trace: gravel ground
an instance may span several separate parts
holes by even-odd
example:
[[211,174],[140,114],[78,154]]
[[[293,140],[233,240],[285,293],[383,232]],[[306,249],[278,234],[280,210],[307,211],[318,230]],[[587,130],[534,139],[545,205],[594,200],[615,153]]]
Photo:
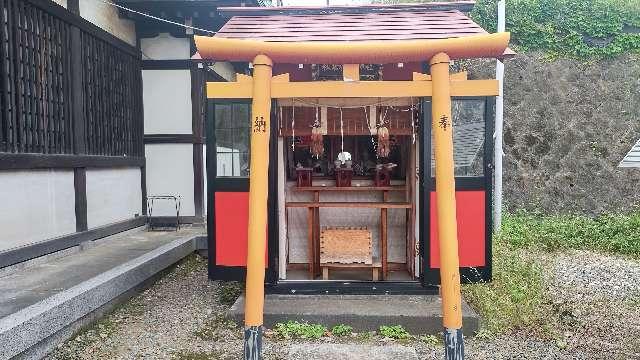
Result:
[[[465,345],[468,359],[640,359],[640,262],[585,252],[573,252],[563,254],[541,255],[540,259],[549,271],[546,275],[554,301],[554,306],[562,316],[564,336],[558,340],[539,339],[521,330],[489,339],[468,338]],[[208,281],[205,261],[193,255],[177,267],[153,286],[118,309],[94,326],[58,347],[48,359],[176,359],[180,360],[241,359],[242,331],[222,317],[228,306],[218,301],[229,292],[221,283]],[[297,358],[288,354],[288,345],[294,342],[299,344],[305,340],[279,340],[272,337],[266,339],[264,350],[266,360]],[[443,359],[443,346],[414,340],[402,344],[414,347],[421,359]],[[366,339],[354,336],[350,338],[324,337],[314,342],[331,343],[355,343],[379,345],[394,341],[376,336]]]
[[573,251],[543,257],[553,270],[545,274],[554,307],[560,314],[565,326],[565,340],[568,348],[579,349],[591,355],[591,358],[612,359],[640,359],[640,261],[615,256],[583,251]]

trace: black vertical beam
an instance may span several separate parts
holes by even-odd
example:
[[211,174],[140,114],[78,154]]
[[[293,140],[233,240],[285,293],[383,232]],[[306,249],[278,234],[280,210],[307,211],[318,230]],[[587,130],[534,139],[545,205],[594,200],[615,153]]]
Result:
[[215,140],[215,112],[213,99],[206,99],[205,123],[206,139],[206,160],[207,182],[207,219],[206,223],[208,251],[208,279],[215,279],[216,252],[215,235],[215,191],[216,175],[215,171],[216,167]]
[[142,211],[142,213],[145,217],[148,213],[147,204],[147,198],[146,177],[146,166],[142,166],[140,169],[141,173],[141,185],[142,203],[141,207]]
[[268,197],[267,204],[268,236],[267,240],[268,256],[268,267],[266,272],[265,281],[267,283],[273,284],[277,283],[279,272],[279,266],[278,262],[279,252],[279,229],[280,227],[278,213],[278,178],[285,175],[278,173],[278,131],[277,110],[277,104],[275,100],[272,100],[271,110],[269,154],[268,179]]
[[[85,121],[84,114],[84,96],[82,76],[83,75],[82,46],[81,33],[79,28],[75,27],[71,27],[70,45],[71,77],[70,96],[71,94],[71,118],[73,126],[74,148],[74,154],[87,154]],[[86,172],[86,168],[74,168],[75,215],[76,219],[76,231],[79,232],[88,230],[87,215]]]
[[76,232],[86,231],[88,229],[87,218],[87,206],[86,183],[86,168],[74,168],[74,181],[75,203]]
[[420,266],[421,268],[419,273],[422,285],[424,286],[428,284],[426,271],[429,267],[430,255],[430,218],[431,174],[431,98],[421,98],[421,121],[419,125],[419,142],[420,146],[419,167],[419,207],[420,211],[419,216],[419,242]]
[[194,64],[191,68],[190,74],[191,80],[192,119],[192,130],[195,140],[193,146],[194,197],[195,214],[196,218],[202,218],[204,213],[204,181],[203,158],[203,145],[201,140],[203,137],[203,120],[204,82],[203,69],[198,68],[198,64]]
[[485,107],[484,120],[485,124],[484,159],[485,199],[485,265],[482,272],[482,278],[476,281],[491,281],[492,277],[492,246],[493,224],[493,178],[494,140],[493,136],[494,132],[495,110],[496,97],[485,97]]

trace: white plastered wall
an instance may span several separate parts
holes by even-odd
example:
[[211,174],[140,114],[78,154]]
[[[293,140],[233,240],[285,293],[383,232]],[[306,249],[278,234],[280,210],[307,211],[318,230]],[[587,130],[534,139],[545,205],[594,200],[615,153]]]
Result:
[[141,178],[140,168],[117,168],[113,169],[86,169],[87,218],[87,223],[89,229],[133,218],[137,215],[142,215],[142,201]]
[[142,70],[143,86],[144,124],[145,134],[192,134],[192,128],[191,76],[189,70]]
[[100,0],[79,0],[80,15],[85,19],[133,46],[136,46],[136,36],[135,25],[132,21],[120,18],[116,7]]
[[[145,134],[192,134],[191,74],[189,70],[143,70],[142,74],[143,80],[144,122]],[[147,195],[171,195],[182,196],[180,216],[195,216],[194,197],[193,144],[145,144]],[[152,39],[142,39],[141,44],[146,56],[156,59],[184,58],[185,47],[183,39],[176,39],[169,36],[162,36]],[[174,203],[166,200],[154,201],[152,216],[176,216]],[[185,48],[188,54],[188,41]]]
[[152,38],[144,38],[140,39],[140,46],[143,58],[146,60],[165,60],[188,59],[190,58],[190,38],[176,38],[167,33],[162,33],[157,36]]
[[[193,144],[149,144],[145,146],[146,164],[147,193],[149,196],[156,195],[177,195],[182,196],[181,216],[195,216],[194,195],[193,150]],[[154,205],[152,216],[175,216],[176,214],[173,202],[165,201],[156,201]]]
[[75,232],[75,210],[74,179],[73,170],[30,170],[26,171],[0,171],[0,251],[22,246]]

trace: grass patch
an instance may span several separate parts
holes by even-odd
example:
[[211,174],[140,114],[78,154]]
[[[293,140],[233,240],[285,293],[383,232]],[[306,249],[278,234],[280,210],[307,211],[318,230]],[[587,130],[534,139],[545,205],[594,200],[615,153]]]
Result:
[[489,283],[463,285],[463,294],[466,301],[482,315],[482,328],[479,333],[486,337],[516,329],[526,329],[542,335],[550,335],[553,331],[553,313],[543,280],[541,267],[521,250],[514,248],[504,238],[497,236],[494,241],[493,252],[493,281]]
[[549,251],[573,249],[588,250],[627,255],[640,259],[640,211],[625,215],[602,215],[595,217],[590,217],[582,215],[543,215],[538,213],[520,212],[504,215],[500,237],[508,244],[517,247],[534,247]]
[[339,324],[334,326],[331,330],[332,335],[339,337],[349,336],[353,332],[353,328],[351,326],[343,324]]
[[284,323],[277,323],[273,329],[275,336],[285,339],[295,338],[308,339],[317,339],[323,336],[328,331],[323,325],[317,324],[310,324],[305,322],[291,321]]
[[232,305],[237,299],[241,295],[244,288],[244,283],[240,282],[225,282],[221,284],[220,290],[218,294],[218,301],[222,304],[228,305]]
[[406,340],[412,337],[406,330],[403,326],[399,325],[394,325],[392,326],[380,326],[379,331],[380,334],[385,337],[397,340]]

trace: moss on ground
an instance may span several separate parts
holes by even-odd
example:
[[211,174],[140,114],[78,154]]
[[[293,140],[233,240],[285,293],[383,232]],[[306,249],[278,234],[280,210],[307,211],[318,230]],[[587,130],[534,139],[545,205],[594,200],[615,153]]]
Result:
[[236,324],[231,320],[227,318],[223,315],[216,315],[206,321],[203,327],[193,333],[198,338],[205,341],[216,341],[220,339],[229,335],[229,330],[233,331],[237,328]]
[[232,305],[242,293],[244,289],[244,283],[240,282],[230,281],[232,282],[225,282],[221,283],[220,289],[218,293],[218,300],[221,304],[228,305]]

